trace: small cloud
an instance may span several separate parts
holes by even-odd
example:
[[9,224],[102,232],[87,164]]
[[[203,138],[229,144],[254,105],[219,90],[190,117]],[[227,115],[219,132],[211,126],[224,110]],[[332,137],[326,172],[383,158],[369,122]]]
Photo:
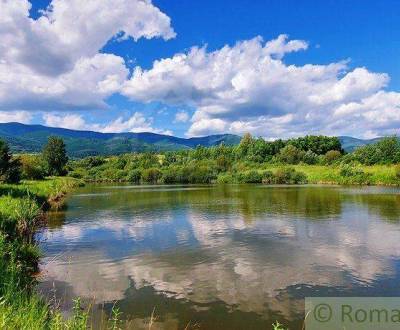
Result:
[[11,112],[5,111],[0,111],[0,121],[1,123],[12,122],[18,122],[27,124],[31,122],[32,118],[32,114],[26,111],[9,111]]
[[179,122],[185,123],[186,122],[189,120],[189,114],[186,112],[184,111],[180,111],[176,113],[174,122],[178,123]]

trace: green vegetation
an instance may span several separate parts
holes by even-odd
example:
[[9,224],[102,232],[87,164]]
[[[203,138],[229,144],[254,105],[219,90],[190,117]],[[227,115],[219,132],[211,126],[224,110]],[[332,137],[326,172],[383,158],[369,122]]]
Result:
[[11,183],[18,183],[20,180],[21,172],[20,168],[21,166],[19,158],[12,158],[8,144],[1,140],[0,141],[0,182]]
[[52,136],[48,138],[48,142],[43,150],[43,157],[46,162],[48,174],[58,176],[65,174],[65,167],[68,161],[68,158],[66,152],[66,148],[64,142],[61,138]]
[[[128,154],[110,157],[97,156],[71,161],[68,166],[70,176],[94,182],[105,182],[110,181],[140,183],[188,184],[203,183],[250,183],[283,184],[322,183],[329,184],[353,184],[396,185],[400,184],[399,168],[392,164],[399,163],[400,144],[396,138],[390,137],[381,140],[374,144],[359,148],[354,153],[344,154],[338,139],[334,137],[316,136],[309,136],[285,141],[281,140],[269,142],[260,138],[254,139],[247,133],[238,146],[230,146],[222,145],[207,148],[199,146],[195,149],[161,153],[146,153]],[[372,157],[374,165],[370,165]]]
[[195,148],[198,145],[209,147],[223,143],[227,145],[236,145],[240,140],[239,136],[228,134],[215,135],[185,139],[172,136],[152,133],[105,133],[55,128],[38,125],[28,125],[17,123],[0,123],[0,137],[9,143],[11,150],[15,153],[37,153],[42,151],[45,144],[50,136],[57,136],[63,139],[69,156],[79,158],[98,155],[115,155],[134,152],[158,152],[172,150],[178,150]]
[[[19,185],[0,185],[0,329],[87,329],[77,320],[83,318],[86,314],[76,307],[74,315],[70,320],[64,321],[60,313],[47,304],[35,291],[35,274],[38,270],[38,263],[40,252],[34,240],[34,233],[43,220],[43,209],[52,205],[59,206],[60,197],[79,184],[79,181],[69,178],[53,178],[42,181],[32,182],[24,182]],[[76,306],[81,302],[77,301]]]

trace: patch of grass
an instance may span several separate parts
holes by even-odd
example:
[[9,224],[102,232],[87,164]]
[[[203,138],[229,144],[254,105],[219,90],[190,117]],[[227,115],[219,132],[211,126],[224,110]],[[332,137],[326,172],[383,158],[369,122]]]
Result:
[[0,329],[86,329],[88,314],[80,308],[80,301],[75,301],[74,316],[68,320],[64,320],[59,311],[53,309],[36,293],[35,288],[36,281],[34,275],[38,270],[38,263],[40,252],[34,240],[34,234],[42,218],[43,213],[42,206],[50,206],[57,197],[64,196],[70,189],[79,185],[79,181],[69,178],[53,178],[41,181],[28,181],[18,185],[0,185]]

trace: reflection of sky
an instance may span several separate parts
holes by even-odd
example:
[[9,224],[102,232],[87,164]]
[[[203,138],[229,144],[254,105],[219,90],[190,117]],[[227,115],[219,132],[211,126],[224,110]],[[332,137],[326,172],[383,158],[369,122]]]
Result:
[[[119,300],[128,303],[130,298],[127,293],[132,286],[137,291],[151,286],[153,295],[160,294],[169,299],[184,300],[194,308],[218,302],[242,312],[254,312],[264,316],[271,310],[278,312],[286,318],[298,317],[297,313],[301,313],[302,304],[294,298],[318,292],[317,287],[362,294],[364,288],[377,288],[391,279],[397,279],[400,253],[399,226],[393,219],[397,213],[384,208],[400,205],[396,189],[388,190],[386,203],[375,198],[363,198],[369,192],[364,187],[358,195],[356,189],[319,188],[317,195],[301,188],[293,195],[293,187],[274,197],[271,189],[254,188],[260,190],[255,197],[249,192],[233,198],[230,192],[211,194],[209,199],[199,192],[193,191],[176,199],[179,190],[167,191],[163,188],[155,188],[141,201],[143,189],[122,190],[124,197],[106,200],[104,196],[98,195],[100,188],[71,198],[63,225],[44,231],[42,236],[45,255],[43,266],[46,283],[56,281],[68,286],[69,294],[95,299],[97,303]],[[248,207],[254,200],[269,200],[269,205],[257,205],[248,222]],[[300,206],[285,205],[295,195]],[[337,204],[322,207],[321,199]],[[382,214],[388,215],[390,221],[382,221]],[[151,312],[154,299],[147,300]],[[373,294],[388,294],[382,289]],[[321,193],[334,198],[325,200]],[[376,194],[375,188],[371,188],[369,194]],[[232,187],[235,191],[248,188]],[[162,197],[157,189],[163,189]],[[227,200],[231,204],[225,209]]]

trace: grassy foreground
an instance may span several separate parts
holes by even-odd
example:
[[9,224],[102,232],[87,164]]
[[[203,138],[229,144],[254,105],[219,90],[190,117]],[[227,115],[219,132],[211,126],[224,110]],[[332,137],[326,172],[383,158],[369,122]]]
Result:
[[43,219],[44,210],[51,207],[60,207],[64,196],[70,190],[79,185],[81,181],[68,178],[53,178],[41,181],[28,181],[18,185],[0,185],[0,329],[86,329],[87,319],[87,314],[81,311],[79,300],[75,302],[74,315],[70,320],[64,320],[59,311],[51,308],[35,291],[35,275],[38,271],[38,263],[40,252],[34,240],[34,234]]

